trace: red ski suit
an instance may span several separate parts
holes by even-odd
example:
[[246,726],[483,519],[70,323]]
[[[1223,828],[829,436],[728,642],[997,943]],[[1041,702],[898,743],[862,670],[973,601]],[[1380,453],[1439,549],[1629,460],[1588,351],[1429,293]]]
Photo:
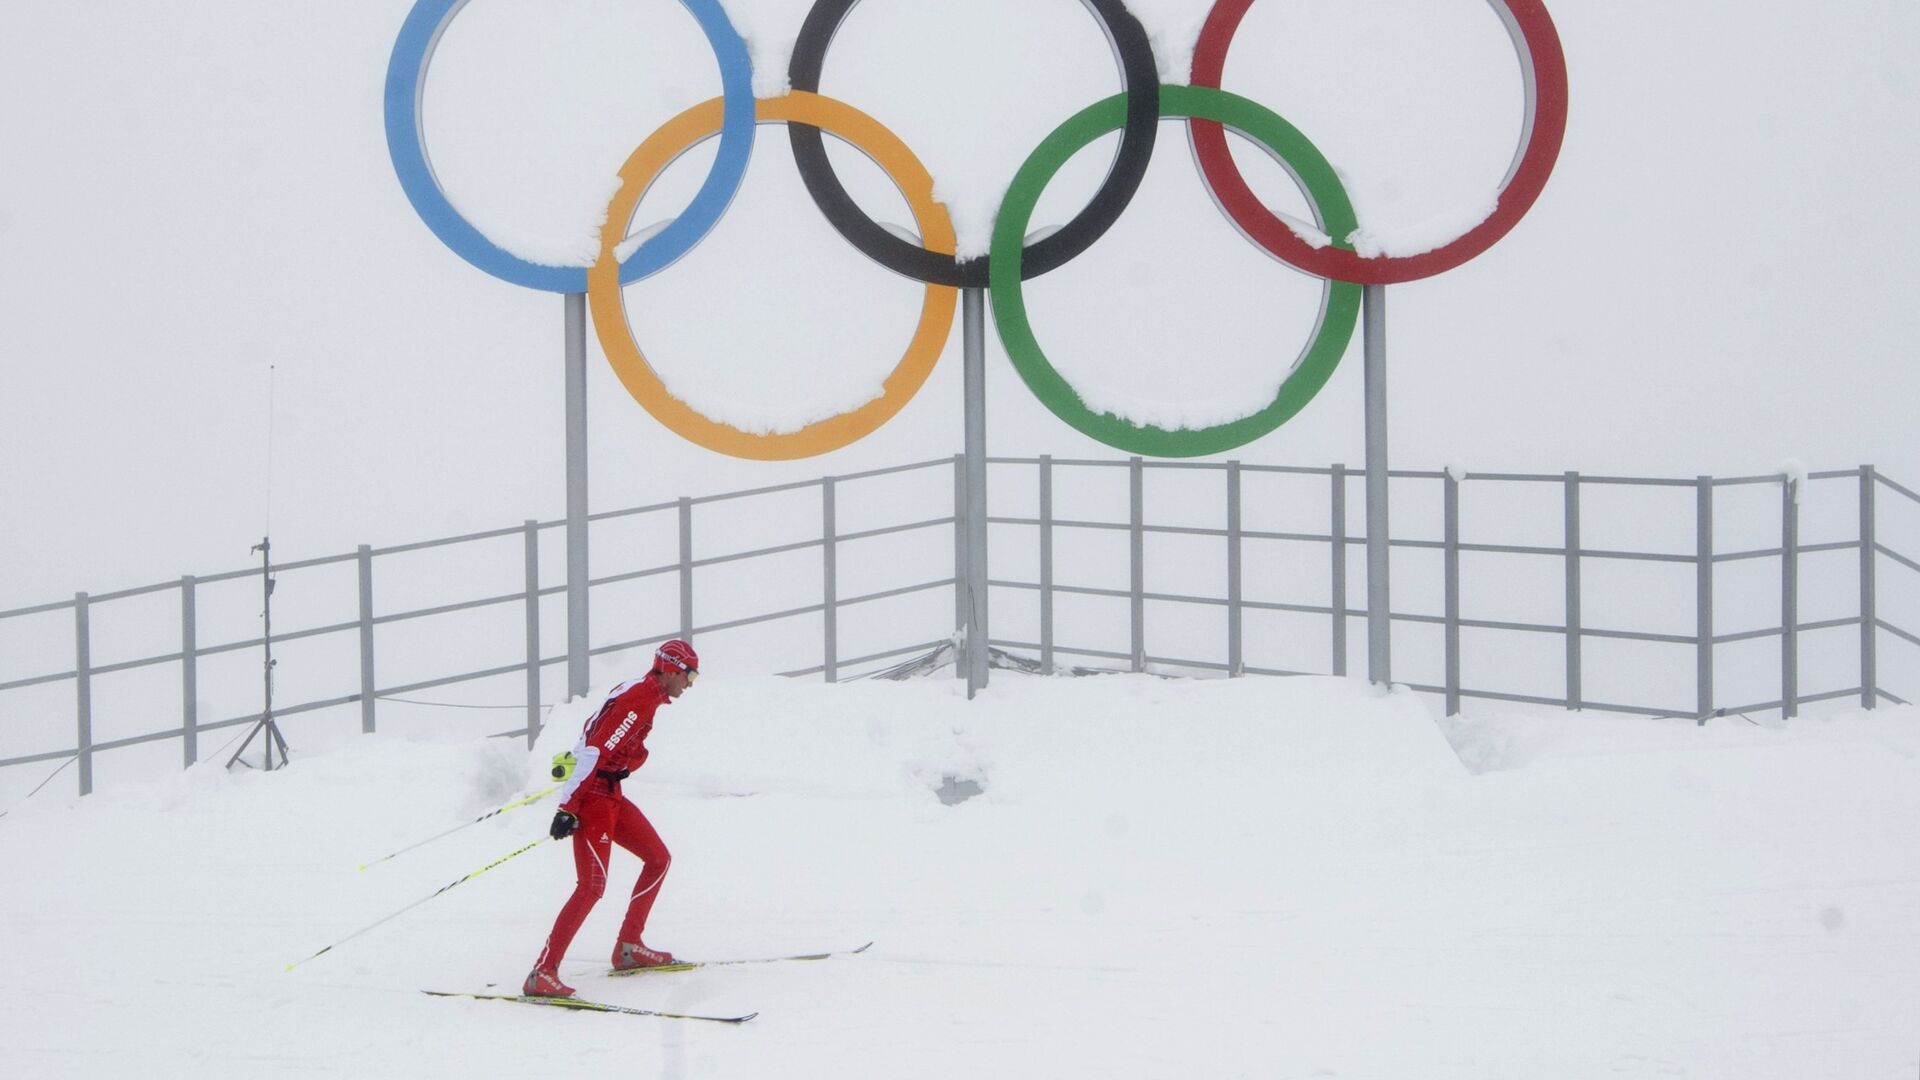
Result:
[[671,702],[657,678],[653,675],[618,686],[586,725],[574,751],[577,763],[573,776],[563,790],[561,808],[577,816],[580,824],[572,836],[577,886],[559,914],[537,967],[553,971],[590,911],[605,892],[611,846],[616,843],[639,857],[643,863],[617,941],[639,943],[671,856],[646,816],[621,794],[620,782],[624,775],[641,767],[649,754],[644,745],[658,707]]

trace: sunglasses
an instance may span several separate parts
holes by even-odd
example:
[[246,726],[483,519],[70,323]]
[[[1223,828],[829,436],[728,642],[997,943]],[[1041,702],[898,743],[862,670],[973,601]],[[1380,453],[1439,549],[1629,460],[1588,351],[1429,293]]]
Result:
[[693,684],[698,678],[699,670],[684,664],[670,656],[661,653],[656,655],[662,660],[666,661],[685,675],[689,684]]

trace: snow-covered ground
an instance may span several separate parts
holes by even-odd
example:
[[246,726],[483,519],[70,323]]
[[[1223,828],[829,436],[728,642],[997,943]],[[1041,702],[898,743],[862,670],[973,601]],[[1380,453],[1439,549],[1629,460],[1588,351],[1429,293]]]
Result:
[[[288,973],[293,963],[543,834],[550,802],[504,814],[361,873],[357,865],[475,817],[539,785],[547,756],[569,744],[590,701],[558,709],[535,750],[510,740],[419,741],[380,735],[309,753],[272,775],[202,766],[165,780],[66,801],[47,790],[0,819],[1,1063],[16,1077],[466,1077],[609,1074],[680,1077],[1099,1077],[1540,1078],[1664,1076],[1905,1080],[1920,1072],[1920,722],[1911,707],[1776,723],[1661,721],[1559,713],[1438,719],[1429,699],[1335,679],[998,678],[974,703],[953,680],[825,685],[716,674],[658,718],[649,765],[628,785],[676,856],[647,939],[692,959],[875,945],[861,957],[609,980],[599,976],[620,912],[611,898],[589,920],[563,969],[585,997],[655,1010],[761,1014],[741,1027],[429,998],[418,990],[506,990],[518,984],[572,882],[567,850],[549,842]],[[947,778],[976,781],[984,793],[952,806],[935,796]],[[619,852],[611,892],[621,896],[638,863]]]

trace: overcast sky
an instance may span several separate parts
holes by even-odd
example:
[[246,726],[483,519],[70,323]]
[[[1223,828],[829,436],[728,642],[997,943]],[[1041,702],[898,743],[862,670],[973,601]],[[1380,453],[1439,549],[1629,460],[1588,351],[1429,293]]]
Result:
[[[246,0],[0,5],[0,562],[0,608],[236,567],[266,529],[289,559],[557,516],[563,511],[561,299],[491,279],[443,248],[406,203],[387,157],[380,109],[386,64],[409,0],[317,5]],[[1388,289],[1394,465],[1692,475],[1877,464],[1908,485],[1920,484],[1915,371],[1920,9],[1907,0],[1812,5],[1774,0],[1562,0],[1551,5],[1571,69],[1570,125],[1557,171],[1531,214],[1486,256],[1441,277]],[[665,118],[720,91],[716,66],[695,24],[674,0],[472,0],[443,40],[428,89],[428,144],[445,185],[483,228],[567,244],[600,220],[619,162]],[[1264,0],[1241,27],[1224,81],[1296,124],[1340,169],[1366,223],[1413,229],[1498,185],[1519,128],[1519,71],[1499,22],[1482,0]],[[876,267],[835,237],[806,197],[780,128],[767,126],[730,214],[696,252],[625,294],[637,335],[671,386],[722,402],[773,384],[781,401],[885,373],[911,331],[921,288]],[[1063,368],[1128,393],[1195,399],[1295,357],[1319,286],[1253,250],[1218,219],[1176,125],[1164,124],[1149,178],[1115,229],[1082,259],[1030,286],[1026,298]],[[846,21],[822,87],[888,124],[928,166],[964,231],[983,227],[1017,165],[1053,126],[1120,85],[1106,41],[1074,0],[868,1]],[[725,459],[681,441],[633,403],[593,347],[589,377],[595,509],[946,455],[959,449],[958,330],[921,396],[870,439],[824,458],[774,465]],[[1361,461],[1358,340],[1332,383],[1295,421],[1233,456],[1288,465]],[[1111,455],[1033,403],[989,332],[992,451]],[[752,46],[762,92],[775,88],[807,5],[799,0],[727,0]],[[1134,0],[1167,79],[1181,81],[1205,0]],[[1059,224],[1091,193],[1111,144],[1099,143],[1054,181],[1034,225]],[[711,142],[680,160],[638,217],[657,221],[704,176]],[[878,219],[907,220],[874,175],[849,177]],[[1285,175],[1242,154],[1262,194],[1286,206]]]

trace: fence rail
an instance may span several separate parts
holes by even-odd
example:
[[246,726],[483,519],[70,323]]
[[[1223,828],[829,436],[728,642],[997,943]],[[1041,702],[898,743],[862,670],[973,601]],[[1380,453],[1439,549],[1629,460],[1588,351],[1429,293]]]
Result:
[[[356,552],[271,565],[273,577],[317,568],[352,564],[357,566],[359,617],[272,633],[272,645],[347,635],[359,636],[358,691],[272,705],[275,719],[359,705],[363,732],[376,731],[378,700],[522,673],[526,679],[525,725],[506,734],[538,738],[543,710],[541,671],[568,662],[568,656],[542,653],[540,600],[566,595],[565,583],[541,584],[539,568],[540,534],[565,527],[562,519],[379,547],[361,546]],[[929,469],[950,469],[952,459],[943,458],[842,475],[695,497],[592,514],[591,523],[658,515],[678,515],[681,543],[673,561],[592,577],[590,590],[666,575],[680,577],[679,622],[647,636],[595,645],[588,650],[595,657],[650,645],[670,637],[717,633],[761,623],[813,615],[825,620],[821,663],[790,674],[837,673],[939,644],[936,640],[850,657],[839,657],[833,627],[842,612],[876,602],[955,585],[951,575],[846,596],[836,595],[836,563],[840,549],[884,537],[956,525],[951,514],[837,533],[832,510],[835,492],[859,481]],[[168,740],[180,739],[184,766],[198,761],[201,735],[258,722],[260,711],[211,721],[199,718],[197,668],[206,658],[268,646],[266,635],[216,643],[201,643],[196,632],[196,597],[205,586],[257,577],[269,571],[256,568],[166,582],[0,611],[0,621],[70,611],[75,617],[75,663],[71,669],[0,680],[0,693],[66,682],[74,685],[73,744],[68,748],[0,757],[0,768],[77,758],[80,794],[93,789],[93,757],[103,752]],[[512,663],[384,684],[376,680],[375,630],[511,604],[525,610],[525,657]],[[517,537],[524,543],[525,586],[471,599],[377,612],[372,601],[376,565],[391,557]],[[810,550],[823,552],[822,600],[705,624],[693,620],[693,572]],[[820,535],[795,541],[696,557],[688,537],[694,508],[811,489],[820,491],[824,510]],[[179,664],[182,684],[181,721],[175,726],[118,739],[93,738],[91,687],[99,676]],[[91,662],[92,619],[100,604],[172,591],[178,596],[182,629],[180,649],[104,664]]]
[[[1880,535],[1878,497],[1888,494],[1920,508],[1920,495],[1866,467],[1806,474],[1679,478],[1393,470],[1390,480],[1438,489],[1437,537],[1390,537],[1388,550],[1439,554],[1438,609],[1390,611],[1390,625],[1441,629],[1436,679],[1395,681],[1442,697],[1449,714],[1470,699],[1694,719],[1771,709],[1791,718],[1805,704],[1854,699],[1863,707],[1905,700],[1880,683],[1880,631],[1899,645],[1920,647],[1920,636],[1891,621],[1880,608],[1879,566],[1920,576],[1920,565]],[[1061,656],[1080,657],[1116,670],[1278,675],[1347,674],[1350,624],[1368,614],[1347,601],[1358,585],[1347,554],[1368,541],[1347,522],[1349,486],[1365,476],[1342,465],[1295,466],[1213,462],[1040,458],[989,457],[998,479],[1030,470],[1035,497],[1032,512],[986,516],[995,552],[1017,552],[1023,530],[1034,534],[1036,579],[990,578],[989,590],[1038,600],[1030,633],[988,638],[991,645],[1034,653],[1039,671],[1061,671]],[[535,740],[543,723],[543,671],[570,659],[542,651],[541,600],[566,595],[566,584],[541,582],[540,537],[565,521],[527,521],[519,525],[273,565],[273,575],[352,565],[358,615],[273,634],[202,643],[198,599],[209,586],[260,577],[262,568],[199,576],[0,611],[0,623],[67,611],[74,617],[74,666],[64,671],[6,675],[0,695],[61,683],[74,685],[71,746],[0,758],[0,769],[77,758],[79,792],[92,791],[95,754],[178,738],[186,766],[198,761],[202,735],[257,722],[259,711],[212,721],[199,719],[203,660],[308,639],[352,640],[358,651],[353,690],[272,706],[275,719],[358,706],[362,732],[376,730],[380,699],[516,675],[523,680],[524,725],[504,733]],[[678,607],[654,633],[589,646],[593,657],[644,647],[669,637],[714,635],[782,620],[817,620],[819,662],[778,674],[834,680],[873,673],[873,665],[935,650],[951,640],[947,624],[887,625],[889,634],[913,643],[840,656],[841,619],[868,605],[953,588],[956,624],[964,618],[960,563],[965,525],[958,458],[941,459],[594,513],[594,524],[671,516],[678,528],[663,557],[588,579],[590,590],[677,577]],[[524,612],[520,658],[474,670],[379,682],[375,632],[457,614],[518,605]],[[471,599],[375,611],[375,569],[397,556],[517,538],[524,550],[521,586]],[[807,552],[820,553],[819,598],[719,620],[696,621],[695,573]],[[1691,551],[1648,551],[1586,542],[1598,520],[1582,496],[1608,488],[1670,489],[1694,494]],[[1692,567],[1692,588],[1664,606],[1693,609],[1689,631],[1606,626],[1589,617],[1592,572],[1608,564]],[[1591,642],[1623,642],[1691,650],[1693,693],[1688,701],[1607,701],[1590,696]],[[692,525],[697,508],[817,491],[818,532],[754,549],[696,552]],[[1462,555],[1559,566],[1559,619],[1474,617],[1463,612]],[[109,740],[93,737],[93,688],[100,677],[168,666],[181,670],[181,721],[159,730]],[[1468,542],[1461,535],[1463,490],[1524,487],[1558,490],[1561,544]],[[1465,682],[1462,632],[1564,638],[1557,693]],[[181,632],[178,649],[94,664],[92,623],[103,604],[169,593],[178,596]],[[842,559],[869,541],[947,529],[936,543],[954,545],[954,572],[842,594]],[[932,471],[934,486],[956,485],[952,511],[840,532],[841,511],[862,480]],[[1156,537],[1219,541],[1226,580],[1221,594],[1148,587],[1147,541]],[[1736,629],[1716,626],[1716,569],[1768,560],[1779,562],[1777,622]],[[1324,528],[1247,528],[1245,486],[1260,477],[1323,479]],[[1766,485],[1778,486],[1777,543],[1716,550],[1717,492]],[[1207,474],[1219,475],[1224,508],[1217,524],[1149,522],[1144,478],[1165,471],[1190,474],[1188,491]],[[1224,650],[1180,657],[1148,648],[1148,611],[1164,606],[1210,611],[1224,620]],[[1858,561],[1858,604],[1849,613],[1802,619],[1803,566],[1850,551]],[[1323,570],[1326,602],[1247,593],[1248,567],[1271,565],[1273,545],[1325,545],[1322,556],[1289,555],[1279,561]],[[1854,628],[1859,671],[1848,686],[1804,690],[1800,683],[1801,637]],[[1123,470],[1128,483],[1124,510],[1109,517],[1056,515],[1062,474],[1080,470]],[[1858,491],[1857,533],[1848,539],[1800,542],[1802,488],[1816,484]],[[1124,534],[1128,557],[1106,584],[1058,581],[1057,550],[1067,537]],[[1284,662],[1249,662],[1248,613],[1324,618],[1325,662],[1284,663],[1301,642],[1256,635],[1255,645]],[[1076,598],[1125,603],[1124,640],[1063,642],[1057,632],[1057,601]],[[1720,648],[1774,638],[1780,641],[1777,684],[1723,691],[1715,680]],[[20,735],[10,710],[0,736]]]
[[[1444,696],[1449,714],[1468,698],[1647,715],[1707,718],[1730,710],[1716,702],[1715,647],[1777,636],[1781,641],[1779,697],[1740,704],[1733,712],[1777,709],[1790,718],[1805,704],[1855,697],[1865,709],[1895,698],[1878,685],[1876,629],[1918,646],[1917,636],[1876,616],[1875,554],[1920,573],[1920,565],[1889,549],[1875,534],[1875,493],[1881,486],[1920,505],[1920,495],[1864,467],[1806,474],[1679,478],[1393,470],[1391,480],[1436,482],[1442,486],[1442,540],[1391,537],[1388,549],[1438,551],[1444,559],[1444,607],[1439,613],[1391,611],[1391,623],[1440,626],[1445,632],[1441,682],[1403,681],[1411,688]],[[993,464],[1038,470],[1038,507],[1033,515],[997,515],[989,523],[1038,530],[1040,581],[994,579],[994,587],[1040,593],[1037,640],[994,638],[993,645],[1038,651],[1043,669],[1054,670],[1056,654],[1120,661],[1136,672],[1155,666],[1269,674],[1305,674],[1309,671],[1248,666],[1241,655],[1246,611],[1273,611],[1326,616],[1333,645],[1326,674],[1346,675],[1347,622],[1368,614],[1347,604],[1347,550],[1367,543],[1346,526],[1347,484],[1364,476],[1341,467],[1286,467],[1223,463],[1039,458],[992,457]],[[1058,531],[1127,532],[1137,567],[1146,536],[1171,535],[1221,538],[1227,542],[1228,596],[1202,596],[1147,590],[1138,575],[1126,589],[1062,585],[1052,580],[1053,549]],[[1661,632],[1592,625],[1583,620],[1583,568],[1603,562],[1691,565],[1695,569],[1694,632]],[[1590,547],[1581,543],[1581,491],[1608,486],[1694,490],[1696,550],[1688,553]],[[1463,617],[1460,611],[1460,555],[1464,553],[1559,559],[1565,564],[1563,620],[1549,623]],[[1583,693],[1587,641],[1629,641],[1694,649],[1695,700],[1651,705],[1594,700]],[[1461,629],[1562,636],[1565,640],[1564,692],[1558,696],[1466,687],[1461,681]],[[1466,485],[1558,485],[1564,497],[1561,546],[1461,542],[1459,493]],[[1249,540],[1327,544],[1331,562],[1329,604],[1259,602],[1241,596],[1240,572]],[[1263,531],[1242,528],[1242,476],[1259,472],[1329,478],[1327,532]],[[1140,475],[1167,468],[1223,473],[1227,503],[1224,527],[1146,525]],[[1714,570],[1721,565],[1766,559],[1780,561],[1779,623],[1735,631],[1717,631],[1714,624]],[[1147,651],[1142,604],[1147,602],[1226,608],[1228,659],[1156,656]],[[1779,545],[1721,552],[1714,549],[1714,493],[1719,489],[1771,484],[1781,488]],[[1127,521],[1056,517],[1053,512],[1054,472],[1062,467],[1130,470],[1130,505]],[[1083,647],[1056,639],[1053,596],[1123,597],[1132,603],[1129,650]],[[1814,620],[1800,618],[1800,567],[1809,556],[1854,551],[1860,560],[1858,614]],[[1851,480],[1860,496],[1859,532],[1854,539],[1803,544],[1798,539],[1802,484]],[[1800,635],[1858,627],[1859,681],[1850,686],[1807,693],[1798,689]]]

